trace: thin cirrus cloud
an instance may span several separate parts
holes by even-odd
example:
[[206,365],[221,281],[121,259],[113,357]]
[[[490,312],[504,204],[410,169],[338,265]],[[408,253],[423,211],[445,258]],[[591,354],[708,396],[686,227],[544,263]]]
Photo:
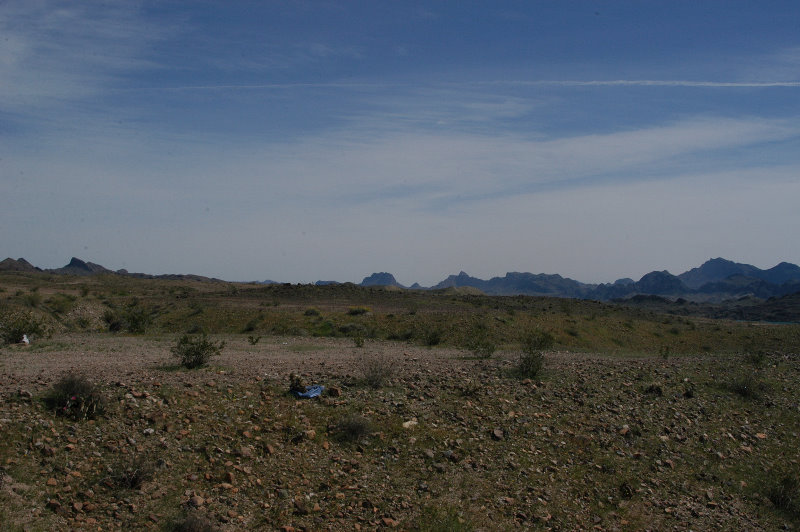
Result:
[[[10,252],[51,267],[86,248],[92,261],[147,272],[183,271],[243,280],[268,277],[289,281],[324,279],[356,280],[373,270],[393,270],[403,282],[435,282],[461,268],[483,277],[514,269],[563,273],[582,280],[604,280],[702,260],[748,246],[765,259],[794,260],[780,243],[759,233],[769,227],[796,227],[787,199],[797,190],[797,127],[800,49],[777,40],[764,45],[760,54],[742,48],[699,54],[689,67],[674,59],[691,57],[681,40],[661,56],[648,45],[638,58],[604,40],[591,68],[582,61],[589,48],[562,46],[550,69],[547,40],[513,42],[503,27],[469,23],[473,31],[487,31],[476,43],[460,42],[460,22],[426,15],[406,27],[397,6],[398,24],[379,30],[353,31],[346,3],[315,17],[339,17],[340,30],[306,15],[265,8],[246,20],[242,10],[219,7],[219,25],[214,13],[144,2],[68,3],[44,1],[0,3],[0,195],[19,199],[0,213]],[[236,267],[202,252],[211,246],[244,259]],[[545,9],[540,20],[574,20],[570,9],[555,17]],[[587,28],[615,22],[591,15]],[[698,64],[713,55],[720,68]],[[750,225],[736,219],[737,212],[750,216]],[[673,260],[663,249],[682,250]]]

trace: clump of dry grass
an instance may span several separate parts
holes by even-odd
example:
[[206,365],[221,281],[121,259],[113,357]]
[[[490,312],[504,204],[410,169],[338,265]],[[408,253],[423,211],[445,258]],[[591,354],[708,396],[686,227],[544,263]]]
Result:
[[105,410],[106,401],[96,386],[83,375],[67,374],[58,381],[44,399],[45,404],[58,415],[71,418],[76,420],[93,419],[101,415]]
[[372,423],[365,417],[355,414],[351,414],[340,419],[333,429],[333,436],[337,441],[344,442],[355,442],[361,440],[372,431]]
[[361,382],[367,386],[376,389],[383,387],[395,375],[395,363],[382,356],[373,355],[362,357],[359,363],[361,371]]

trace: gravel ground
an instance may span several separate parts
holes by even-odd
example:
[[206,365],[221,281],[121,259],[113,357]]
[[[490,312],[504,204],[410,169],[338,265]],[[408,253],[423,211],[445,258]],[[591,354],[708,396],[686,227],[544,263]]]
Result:
[[[797,507],[773,496],[781,478],[798,474],[800,415],[797,397],[800,366],[796,355],[774,353],[752,366],[732,357],[616,358],[574,353],[547,353],[544,373],[532,380],[510,376],[516,354],[499,353],[487,360],[470,359],[461,351],[368,340],[362,349],[345,339],[265,338],[253,346],[242,336],[221,337],[228,343],[210,367],[192,371],[176,368],[170,352],[175,336],[60,335],[27,348],[13,346],[0,350],[0,468],[0,519],[19,529],[166,530],[193,519],[213,530],[342,530],[392,528],[414,530],[596,529],[601,530],[766,530],[797,527]],[[105,414],[93,420],[74,420],[54,415],[39,399],[69,371],[88,376],[108,400]],[[306,383],[325,384],[332,393],[316,400],[299,401],[287,394],[290,373],[298,373]],[[753,394],[735,392],[737,379],[748,377]],[[386,378],[380,387],[365,386],[365,377]]]

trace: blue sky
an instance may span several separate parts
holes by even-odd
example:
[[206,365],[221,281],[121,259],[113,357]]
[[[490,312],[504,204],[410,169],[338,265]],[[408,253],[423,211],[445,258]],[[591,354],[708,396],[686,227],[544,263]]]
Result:
[[585,282],[608,282],[665,268],[677,274],[717,255],[767,268],[781,261],[800,263],[796,237],[800,230],[800,5],[795,1],[526,1],[510,2],[246,1],[74,2],[43,0],[4,0],[0,12],[0,253],[45,267],[60,267],[74,255],[110,268],[151,273],[192,273],[228,279],[309,282],[324,279],[357,282],[374,271],[391,271],[401,283],[431,285],[460,270],[483,279],[513,271],[557,273]]

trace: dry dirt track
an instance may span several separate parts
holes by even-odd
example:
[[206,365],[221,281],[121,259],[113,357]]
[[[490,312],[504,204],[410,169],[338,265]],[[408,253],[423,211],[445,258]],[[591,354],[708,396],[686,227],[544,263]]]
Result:
[[[151,337],[96,334],[92,335],[59,335],[29,347],[13,346],[0,353],[0,392],[14,392],[20,389],[39,390],[45,388],[62,375],[71,372],[85,375],[100,383],[134,383],[184,381],[191,373],[173,371],[176,360],[169,351],[177,339],[173,336]],[[406,373],[447,370],[464,365],[472,366],[475,362],[463,360],[464,352],[453,349],[431,349],[400,343],[367,341],[364,348],[355,348],[351,339],[309,338],[263,338],[254,346],[242,335],[229,336],[215,336],[214,340],[223,340],[227,343],[220,356],[211,360],[216,373],[241,382],[267,379],[287,379],[291,372],[303,373],[318,380],[332,375],[338,379],[358,376],[361,362],[372,357],[379,357],[393,364],[398,375]]]

